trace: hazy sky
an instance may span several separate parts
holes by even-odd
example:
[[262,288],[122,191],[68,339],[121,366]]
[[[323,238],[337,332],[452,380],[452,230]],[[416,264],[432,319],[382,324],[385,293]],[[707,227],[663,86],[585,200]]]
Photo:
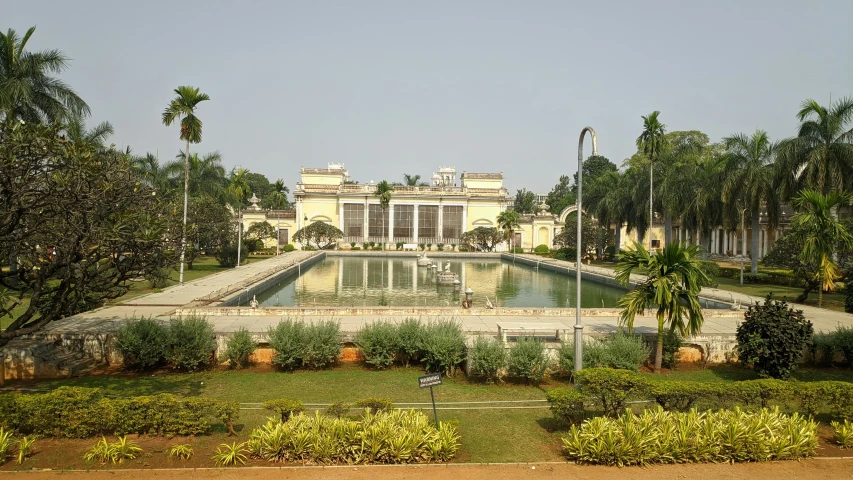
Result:
[[236,164],[295,185],[300,166],[324,167],[328,162],[343,162],[356,181],[400,180],[404,172],[429,177],[441,164],[475,172],[504,171],[507,187],[548,192],[560,175],[575,172],[578,133],[587,124],[598,132],[599,152],[618,164],[633,153],[644,115],[657,109],[669,130],[701,129],[715,140],[732,133],[766,129],[774,139],[794,134],[798,107],[806,97],[824,103],[853,92],[853,0],[576,2],[570,1],[234,1],[2,1],[2,29],[24,30],[37,24],[29,49],[59,48],[73,60],[63,77],[91,105],[93,123],[108,119],[116,127],[115,144],[158,153],[162,161],[171,160],[181,147],[177,127],[163,127],[160,116],[177,85],[198,86],[212,98],[197,111],[204,122],[204,142],[191,148],[198,152],[221,151],[229,169]]

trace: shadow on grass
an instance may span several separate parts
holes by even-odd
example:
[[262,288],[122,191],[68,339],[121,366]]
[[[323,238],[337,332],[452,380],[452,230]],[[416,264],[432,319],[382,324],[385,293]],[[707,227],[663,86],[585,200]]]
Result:
[[40,389],[51,390],[65,385],[77,387],[101,389],[105,395],[123,397],[168,393],[180,396],[202,396],[205,392],[205,386],[204,381],[211,372],[181,373],[174,373],[124,373],[109,375],[102,375],[42,382],[38,385]]

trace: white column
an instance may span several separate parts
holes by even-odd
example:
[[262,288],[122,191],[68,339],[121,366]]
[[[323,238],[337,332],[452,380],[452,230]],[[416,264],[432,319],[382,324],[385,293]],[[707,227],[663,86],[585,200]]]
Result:
[[696,245],[700,245],[700,233],[698,229],[695,232],[695,243]]
[[[388,261],[388,285],[387,285],[389,292],[392,290],[393,284],[393,261]],[[385,262],[385,259],[381,260]]]
[[[742,233],[742,239],[741,237],[742,247],[742,255],[745,255],[747,251],[747,235],[745,229]],[[753,254],[755,253],[754,251]]]
[[419,205],[415,204],[414,206],[413,233],[413,243],[418,244],[419,228]]
[[725,231],[723,233],[723,254],[727,254],[729,247],[729,232]]
[[683,226],[679,226],[678,229],[678,240],[680,243],[683,242]]
[[467,209],[468,205],[466,204],[467,205],[463,205],[462,216],[462,233],[466,232],[467,230]]
[[708,253],[715,254],[716,254],[716,248],[717,230],[715,229],[711,231],[711,239],[710,252]]
[[761,246],[760,257],[758,258],[762,258],[767,254],[768,242],[768,231],[765,227],[765,229],[761,229],[762,236],[761,237]]
[[393,243],[393,239],[394,217],[394,205],[390,205],[387,211],[388,215],[388,235],[387,242]]
[[339,262],[338,265],[338,277],[337,282],[338,288],[338,292],[343,292],[343,262]]
[[343,203],[339,203],[339,227],[343,232],[344,228],[344,205]]
[[738,254],[738,245],[737,239],[738,241],[738,236],[737,231],[736,231],[732,233],[732,248],[733,256],[739,255]]
[[364,208],[363,221],[363,237],[362,242],[365,242],[368,236],[369,232],[369,207],[367,201],[365,200]]
[[417,292],[418,288],[418,275],[419,275],[417,263],[415,262],[411,262],[413,292]]

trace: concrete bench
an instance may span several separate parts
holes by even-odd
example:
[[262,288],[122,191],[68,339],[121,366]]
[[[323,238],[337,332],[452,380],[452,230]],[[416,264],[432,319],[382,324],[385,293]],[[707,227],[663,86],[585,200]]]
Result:
[[418,249],[418,244],[408,243],[407,244],[403,244],[403,250],[406,251],[408,250],[413,251],[417,251]]
[[498,337],[506,344],[508,333],[512,333],[536,336],[537,334],[542,335],[550,335],[553,333],[558,340],[568,338],[567,333],[573,328],[559,323],[543,323],[521,322],[498,322]]

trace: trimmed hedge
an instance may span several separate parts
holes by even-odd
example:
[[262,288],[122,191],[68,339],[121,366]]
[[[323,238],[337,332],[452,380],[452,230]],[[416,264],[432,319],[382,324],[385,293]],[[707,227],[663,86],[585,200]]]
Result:
[[815,416],[820,412],[828,412],[839,419],[853,419],[853,383],[837,381],[801,382],[770,379],[751,380],[726,383],[710,383],[686,381],[652,380],[641,374],[625,370],[599,369],[586,369],[576,374],[579,389],[561,388],[550,390],[547,394],[552,413],[557,420],[571,422],[583,416],[583,409],[577,411],[582,404],[590,405],[611,417],[620,416],[631,401],[652,402],[669,411],[687,411],[699,404],[704,408],[726,408],[739,407],[754,409],[785,405],[805,415]]
[[49,393],[43,394],[0,395],[0,426],[23,434],[75,438],[86,438],[96,435],[148,434],[153,435],[196,435],[209,433],[213,424],[222,422],[233,434],[232,422],[239,417],[239,403],[200,397],[186,397],[182,399],[170,394],[162,394],[115,399],[105,397],[99,389],[62,386]]

